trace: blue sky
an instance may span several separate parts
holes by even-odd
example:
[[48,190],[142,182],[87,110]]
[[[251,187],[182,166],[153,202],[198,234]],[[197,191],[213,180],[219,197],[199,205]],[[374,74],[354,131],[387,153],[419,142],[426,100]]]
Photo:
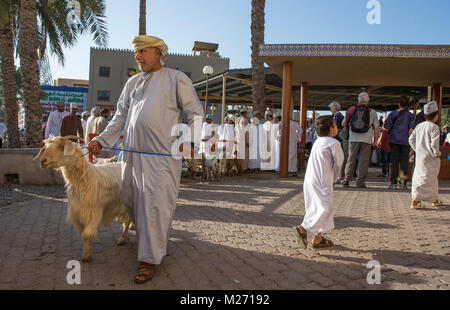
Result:
[[[365,19],[369,11],[366,7],[369,0],[266,0],[266,22],[265,43],[340,43],[419,44],[450,44],[450,0],[378,0],[381,5],[381,25],[369,25]],[[222,56],[230,58],[230,68],[250,68],[251,58],[251,35],[250,28],[251,0],[147,0],[147,33],[163,38],[169,47],[169,52],[190,54],[194,40],[219,43],[219,51]],[[130,48],[129,39],[138,32],[139,0],[106,0],[107,15],[110,48]],[[70,78],[89,79],[89,55],[91,46],[95,46],[90,35],[84,35],[75,47],[65,51],[66,59],[65,67],[61,67],[56,59],[51,57],[50,61],[53,78]]]

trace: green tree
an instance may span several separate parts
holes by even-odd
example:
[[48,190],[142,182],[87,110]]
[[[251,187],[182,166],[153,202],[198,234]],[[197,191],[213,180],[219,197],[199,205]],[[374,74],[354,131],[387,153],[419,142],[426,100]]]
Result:
[[[57,56],[61,64],[65,62],[63,48],[73,46],[80,35],[88,31],[92,34],[95,42],[99,46],[106,46],[108,37],[104,15],[105,7],[104,0],[39,0],[35,1],[27,0],[2,0],[0,7],[0,25],[1,29],[0,44],[4,53],[1,54],[2,64],[6,58],[6,65],[11,64],[10,59],[14,59],[15,50],[20,58],[21,65],[26,73],[22,76],[24,96],[24,104],[26,112],[26,143],[30,148],[41,145],[40,132],[40,121],[41,117],[39,99],[39,69],[36,69],[39,57],[43,58],[48,46],[52,54]],[[17,123],[17,111],[15,114],[13,107],[18,105],[12,103],[12,96],[8,96],[8,102],[5,95],[5,109],[12,111],[6,113],[11,121]],[[10,67],[3,70],[3,84],[13,82],[12,71]],[[18,40],[17,51],[14,44]],[[12,40],[14,48],[9,47]]]
[[18,148],[21,146],[20,133],[18,126],[18,109],[16,85],[16,70],[14,62],[15,41],[14,39],[15,35],[14,30],[15,19],[14,18],[17,14],[17,5],[16,1],[5,0],[5,1],[0,2],[0,54],[1,62],[0,66],[1,72],[1,86],[3,103],[5,116],[5,122],[7,129],[7,134],[10,148]]

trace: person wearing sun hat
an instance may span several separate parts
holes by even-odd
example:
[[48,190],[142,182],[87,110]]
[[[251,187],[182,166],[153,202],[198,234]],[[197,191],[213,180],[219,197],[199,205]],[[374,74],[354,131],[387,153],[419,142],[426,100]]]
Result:
[[412,133],[409,138],[410,147],[415,151],[416,156],[415,161],[416,162],[412,179],[412,199],[411,208],[416,209],[423,208],[423,201],[431,203],[431,207],[438,207],[443,204],[438,198],[438,176],[440,169],[440,131],[439,127],[436,123],[439,118],[439,109],[436,102],[432,101],[424,106],[424,115],[426,121],[419,124]]
[[[122,200],[136,228],[138,265],[134,281],[138,284],[146,282],[153,278],[156,265],[160,265],[167,252],[167,245],[169,238],[169,231],[174,215],[180,184],[182,163],[179,153],[172,154],[172,150],[179,150],[179,136],[172,134],[174,128],[179,124],[183,117],[188,120],[192,132],[194,116],[203,122],[204,116],[203,109],[190,79],[183,72],[165,67],[164,64],[168,55],[168,47],[162,39],[152,36],[141,35],[132,37],[131,42],[137,64],[142,72],[131,77],[127,82],[117,103],[116,113],[104,131],[89,143],[88,150],[95,155],[101,153],[102,146],[111,147],[123,133],[124,137],[123,148],[140,152],[124,152],[122,163]],[[142,154],[143,153],[171,154],[175,156],[166,156]],[[200,131],[193,136],[200,136]]]

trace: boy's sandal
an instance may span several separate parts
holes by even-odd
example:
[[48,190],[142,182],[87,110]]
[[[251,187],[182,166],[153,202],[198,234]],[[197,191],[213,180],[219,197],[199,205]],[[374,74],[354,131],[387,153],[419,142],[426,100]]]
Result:
[[295,235],[296,235],[297,239],[297,243],[300,245],[304,244],[305,250],[307,247],[307,233],[302,233],[300,229],[299,229],[298,226],[294,227],[293,227]]
[[139,262],[139,263],[134,281],[137,284],[142,284],[152,279],[154,275],[154,265],[152,264],[147,263],[143,262]]
[[330,247],[334,245],[334,244],[331,240],[325,239],[327,238],[322,237],[321,241],[317,244],[312,244],[312,247],[315,248],[321,248]]
[[434,207],[438,207],[443,205],[441,204],[443,204],[441,200],[438,199],[437,201],[432,203],[431,206]]
[[412,209],[418,209],[423,208],[423,206],[422,201],[413,201],[410,207]]

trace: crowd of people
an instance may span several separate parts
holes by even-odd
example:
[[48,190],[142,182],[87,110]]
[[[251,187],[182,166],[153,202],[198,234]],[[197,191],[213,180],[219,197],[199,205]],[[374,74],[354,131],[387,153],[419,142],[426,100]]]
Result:
[[[252,113],[252,118],[248,120],[248,111],[243,108],[238,116],[228,114],[221,125],[214,124],[210,114],[206,115],[206,120],[203,125],[199,153],[206,157],[215,154],[220,158],[236,158],[239,162],[239,169],[242,173],[265,171],[274,171],[278,173],[280,168],[280,150],[282,130],[282,119],[280,113],[275,113],[271,110],[265,111],[263,119],[261,111],[255,110]],[[299,123],[289,119],[289,129],[290,133],[289,146],[288,172],[292,175],[297,175],[297,161],[299,139],[302,133]]]
[[[44,139],[60,136],[72,136],[71,141],[80,141],[80,144],[88,143],[90,140],[90,134],[98,135],[104,131],[108,124],[110,112],[108,108],[101,109],[97,106],[92,108],[91,113],[84,111],[80,115],[78,105],[75,103],[70,104],[70,108],[69,112],[65,110],[65,102],[58,102],[56,105],[57,109],[49,114],[42,114],[42,133]],[[83,140],[76,139],[75,137],[81,138]]]

